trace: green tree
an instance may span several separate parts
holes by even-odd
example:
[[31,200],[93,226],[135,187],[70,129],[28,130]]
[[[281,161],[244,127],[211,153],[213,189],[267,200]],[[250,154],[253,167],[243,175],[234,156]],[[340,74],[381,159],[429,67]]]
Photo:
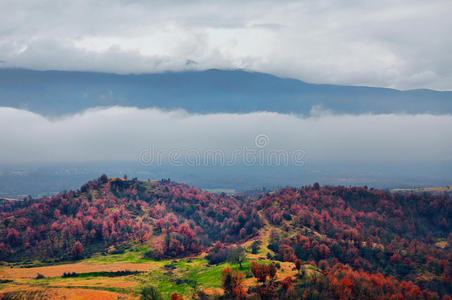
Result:
[[147,286],[143,288],[141,292],[141,299],[144,300],[161,300],[163,299],[159,291],[153,286]]
[[231,263],[235,263],[239,264],[241,270],[242,268],[242,264],[246,259],[246,254],[244,248],[240,247],[242,246],[238,246],[231,249],[230,249],[228,257],[228,261]]

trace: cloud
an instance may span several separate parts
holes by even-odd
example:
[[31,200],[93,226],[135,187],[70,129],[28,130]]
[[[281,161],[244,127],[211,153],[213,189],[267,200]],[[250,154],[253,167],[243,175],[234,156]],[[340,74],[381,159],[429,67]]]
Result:
[[163,161],[167,161],[169,153],[187,155],[196,151],[201,154],[218,150],[228,158],[237,150],[244,152],[245,148],[251,151],[263,150],[267,155],[283,151],[292,154],[302,151],[304,159],[322,160],[339,162],[345,160],[368,162],[409,162],[413,163],[451,161],[452,133],[452,115],[397,115],[393,114],[373,115],[336,115],[326,112],[317,112],[308,117],[267,112],[260,112],[244,114],[190,114],[184,111],[164,111],[156,109],[140,109],[129,107],[112,107],[89,110],[82,113],[55,119],[49,119],[27,111],[0,107],[0,163],[25,162],[59,162],[121,161],[138,162],[143,153],[152,148],[155,153],[163,154]]
[[[420,0],[346,1],[323,0],[319,1],[159,1],[127,1],[123,0],[103,1],[44,1],[7,0],[0,3],[0,60],[6,61],[1,67],[22,67],[38,69],[89,70],[123,73],[138,72],[159,72],[169,70],[220,68],[245,68],[303,80],[310,82],[378,86],[401,88],[428,88],[452,90],[452,37],[450,33],[452,26],[450,15],[452,4],[449,0],[424,1]],[[196,65],[185,65],[187,60],[197,61]]]

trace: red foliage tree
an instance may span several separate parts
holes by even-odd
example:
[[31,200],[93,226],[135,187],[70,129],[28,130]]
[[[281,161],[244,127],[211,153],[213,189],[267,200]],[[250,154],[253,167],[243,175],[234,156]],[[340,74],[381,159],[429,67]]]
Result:
[[184,297],[180,295],[176,292],[175,291],[172,295],[171,293],[170,300],[184,300]]
[[78,241],[76,241],[73,246],[71,252],[72,256],[77,259],[79,259],[83,257],[84,251],[83,245]]
[[296,259],[295,261],[295,265],[298,272],[300,272],[302,264],[302,261],[300,259]]
[[245,291],[243,286],[243,282],[245,278],[244,274],[238,271],[233,271],[228,267],[222,271],[220,276],[226,297],[230,299],[246,299],[247,295]]

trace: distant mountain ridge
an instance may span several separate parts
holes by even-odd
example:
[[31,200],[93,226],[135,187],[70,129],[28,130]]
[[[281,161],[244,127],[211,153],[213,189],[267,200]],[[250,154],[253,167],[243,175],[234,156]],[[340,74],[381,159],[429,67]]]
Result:
[[195,113],[217,113],[221,112],[242,113],[257,111],[268,111],[308,115],[314,106],[337,113],[359,114],[364,113],[407,113],[414,114],[421,113],[444,114],[452,113],[452,91],[416,90],[401,91],[396,89],[320,84],[311,84],[295,79],[282,78],[267,74],[240,70],[219,70],[193,71],[122,75],[107,73],[63,71],[38,71],[22,69],[0,69],[0,106],[12,107],[28,110],[45,115],[55,115],[76,113],[92,107],[105,106],[135,106],[141,108],[157,107],[164,109],[182,109]]

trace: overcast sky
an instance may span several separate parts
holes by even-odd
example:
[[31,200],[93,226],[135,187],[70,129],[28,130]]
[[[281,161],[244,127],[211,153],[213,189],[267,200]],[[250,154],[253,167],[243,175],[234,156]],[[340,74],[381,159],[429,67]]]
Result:
[[358,1],[346,0],[290,1],[278,0],[234,1],[151,1],[103,0],[93,1],[1,0],[0,5],[0,66],[40,69],[89,70],[124,73],[135,72],[157,72],[171,70],[218,68],[242,68],[295,78],[310,82],[393,87],[402,89],[417,88],[429,88],[452,91],[452,0],[364,0]]

